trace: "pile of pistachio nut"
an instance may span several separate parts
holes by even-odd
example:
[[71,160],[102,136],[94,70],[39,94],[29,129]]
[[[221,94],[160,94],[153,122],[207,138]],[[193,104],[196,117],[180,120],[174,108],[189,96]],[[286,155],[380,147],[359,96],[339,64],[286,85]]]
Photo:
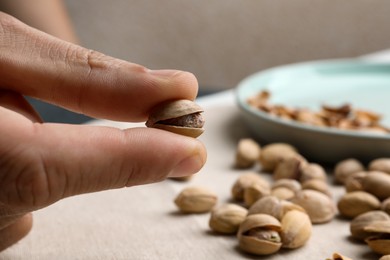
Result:
[[[261,147],[257,142],[250,138],[240,139],[237,145],[235,163],[237,169],[248,169],[241,173],[231,188],[232,203],[217,204],[218,198],[215,192],[201,186],[188,186],[179,193],[174,201],[181,212],[188,213],[203,213],[210,212],[209,225],[210,229],[219,234],[237,235],[239,248],[245,252],[257,255],[267,255],[277,253],[281,248],[292,249],[302,247],[311,237],[313,224],[320,224],[329,222],[338,214],[351,220],[351,235],[354,239],[365,241],[372,250],[383,256],[380,260],[389,259],[390,251],[390,158],[383,158],[372,161],[367,168],[356,159],[347,159],[336,164],[334,171],[334,179],[339,184],[344,184],[346,188],[345,194],[336,204],[329,186],[325,169],[320,164],[308,162],[292,145],[284,143],[273,143]],[[262,173],[272,173],[272,182],[253,169],[256,165],[260,165]],[[331,259],[351,259],[338,253],[334,253]]]
[[375,112],[353,107],[347,103],[335,107],[327,105],[322,105],[319,111],[314,111],[307,108],[289,107],[282,104],[271,104],[269,101],[272,94],[268,91],[263,90],[251,97],[247,101],[248,105],[257,110],[267,113],[268,115],[277,117],[284,120],[289,120],[300,123],[318,127],[327,127],[336,128],[341,130],[358,131],[362,131],[380,134],[390,134],[390,128],[380,123],[382,116]]

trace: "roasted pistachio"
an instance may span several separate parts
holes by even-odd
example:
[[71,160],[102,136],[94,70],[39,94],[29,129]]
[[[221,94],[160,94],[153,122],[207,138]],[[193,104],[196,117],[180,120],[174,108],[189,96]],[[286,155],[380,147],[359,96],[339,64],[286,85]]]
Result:
[[320,192],[313,190],[303,190],[296,193],[295,197],[291,199],[291,203],[292,202],[302,207],[306,211],[310,218],[313,224],[329,222],[331,220],[332,220],[336,213],[336,209],[334,204],[331,198],[324,194]]
[[291,179],[278,179],[280,180],[276,180],[272,185],[272,189],[274,189],[280,187],[285,187],[293,191],[294,192],[296,192],[302,189],[301,185],[297,180]]
[[259,184],[257,185],[264,188],[265,189],[269,189],[270,184],[256,172],[248,172],[240,175],[234,184],[232,188],[232,194],[233,198],[237,201],[243,201],[244,197],[244,190],[249,187],[255,183]]
[[330,197],[332,197],[332,193],[327,183],[320,179],[312,179],[307,181],[302,184],[302,189],[305,190],[309,189],[310,190],[315,190],[320,192]]
[[306,181],[314,179],[321,180],[325,182],[326,182],[327,178],[326,172],[322,166],[316,163],[310,163],[303,165],[301,169],[300,177],[299,181],[302,183],[306,182]]
[[210,211],[216,204],[217,200],[217,196],[215,193],[204,187],[192,186],[193,187],[188,187],[184,189],[179,193],[174,202],[181,211],[185,213],[201,213]]
[[279,221],[275,218],[271,216],[264,214],[256,214],[247,217],[241,224],[237,235],[239,242],[239,246],[243,251],[254,254],[259,255],[267,255],[272,254],[276,252],[281,248],[282,244],[280,234],[281,229],[281,225]]
[[388,198],[382,202],[381,206],[381,210],[385,212],[390,215],[390,197]]
[[359,215],[352,220],[350,224],[350,230],[352,237],[359,240],[363,240],[367,238],[370,234],[363,229],[370,224],[376,221],[390,220],[390,216],[384,212],[377,210],[373,210],[375,211],[370,211]]
[[204,120],[201,114],[204,111],[201,107],[192,101],[188,100],[177,100],[161,104],[153,109],[146,124],[147,127],[157,128],[184,135],[192,137],[197,137],[203,133]]
[[239,226],[244,220],[247,214],[247,209],[235,204],[229,204],[224,204],[220,206],[216,207],[212,210],[209,222],[209,225],[211,229],[219,233],[226,234],[234,234],[238,231]]
[[356,172],[350,175],[345,181],[344,185],[347,192],[349,192],[363,190],[363,184],[362,186],[363,179],[367,176],[367,172],[365,171],[359,171],[361,172]]
[[271,195],[276,197],[282,200],[287,200],[295,196],[295,192],[292,190],[286,187],[276,187],[271,190]]
[[340,199],[337,205],[339,210],[340,214],[348,218],[353,218],[363,213],[379,209],[380,207],[380,201],[374,196],[369,193],[362,191],[354,191],[356,192],[345,193]]
[[301,211],[291,210],[284,215],[281,222],[282,231],[281,232],[282,243],[282,247],[294,249],[303,246],[307,242],[311,235],[312,231],[312,226],[311,221],[307,214]]
[[344,183],[348,176],[354,173],[355,172],[364,171],[364,167],[362,163],[356,159],[352,158],[347,159],[343,160],[336,164],[334,171],[334,173],[335,181],[340,184],[344,184]]
[[376,171],[372,171],[367,174],[367,176],[362,179],[362,183],[363,189],[364,190],[374,195],[381,200],[385,199],[389,197],[390,197],[390,174],[389,174],[382,172]]
[[270,215],[278,219],[279,220],[281,220],[285,214],[291,210],[296,210],[300,211],[305,212],[305,211],[302,207],[291,202],[290,201],[282,200],[274,196],[265,196],[257,201],[249,208],[248,215],[259,214],[265,214]]
[[260,183],[254,182],[256,183],[253,183],[249,186],[244,189],[244,204],[248,207],[252,206],[257,200],[261,198],[270,194],[270,190],[269,186]]
[[301,170],[302,168],[307,162],[305,158],[298,154],[294,154],[290,156],[287,156],[280,161],[276,167],[272,177],[276,180],[287,178],[288,179],[294,179],[298,180],[300,178],[301,174]]
[[250,138],[244,138],[246,139],[241,139],[238,143],[236,152],[236,156],[235,167],[238,168],[249,168],[253,166],[259,160],[261,149],[260,145],[257,142]]
[[373,171],[379,171],[384,172],[390,174],[390,158],[379,158],[370,162],[368,166],[368,170]]
[[386,220],[388,221],[377,221],[373,222],[365,227],[364,231],[374,234],[372,236],[368,237],[365,241],[371,249],[375,252],[379,254],[384,255],[390,254],[390,221]]
[[277,165],[282,159],[290,156],[297,153],[295,148],[292,146],[288,144],[284,143],[274,143],[264,146],[260,155],[260,161],[262,168],[263,171],[269,172],[273,172]]

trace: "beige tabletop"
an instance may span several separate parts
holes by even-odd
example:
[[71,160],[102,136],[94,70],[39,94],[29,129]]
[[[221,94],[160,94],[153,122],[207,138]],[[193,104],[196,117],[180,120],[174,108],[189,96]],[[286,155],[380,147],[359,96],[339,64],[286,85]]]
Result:
[[[250,136],[240,119],[239,112],[235,104],[232,90],[197,100],[205,109],[206,131],[199,139],[204,142],[208,150],[208,160],[204,168],[188,182],[179,182],[168,180],[154,184],[108,191],[68,198],[34,213],[34,227],[30,234],[24,239],[0,254],[0,259],[282,259],[325,259],[331,256],[333,252],[338,252],[354,259],[378,259],[378,255],[371,253],[367,246],[353,242],[349,237],[349,222],[337,217],[329,223],[314,226],[312,236],[306,245],[296,250],[284,250],[272,256],[258,257],[242,253],[237,247],[237,239],[233,236],[222,236],[212,233],[208,226],[209,214],[184,215],[179,213],[173,201],[178,192],[184,187],[192,185],[201,185],[209,188],[218,194],[220,204],[229,201],[232,184],[243,171],[236,170],[232,167],[237,141],[241,138]],[[98,120],[89,124],[126,128],[141,125]],[[344,191],[342,187],[332,186],[335,203]],[[271,176],[263,173],[266,179]]]

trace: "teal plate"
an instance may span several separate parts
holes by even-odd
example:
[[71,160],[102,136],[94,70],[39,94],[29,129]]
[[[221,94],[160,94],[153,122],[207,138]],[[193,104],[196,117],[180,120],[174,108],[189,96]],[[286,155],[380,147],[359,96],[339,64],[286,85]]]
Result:
[[383,157],[390,157],[390,134],[384,134],[347,130],[342,130],[335,128],[311,126],[290,120],[281,119],[259,110],[248,105],[247,99],[263,90],[268,90],[271,94],[270,103],[283,105],[289,107],[307,108],[318,112],[323,104],[337,106],[348,103],[353,107],[378,113],[383,117],[380,124],[390,127],[390,64],[384,63],[374,63],[357,60],[336,60],[309,62],[282,66],[256,73],[243,80],[236,88],[236,99],[241,112],[242,118],[253,134],[253,137],[262,143],[285,142],[292,144],[307,158],[312,161],[328,163],[335,163],[346,158],[356,158],[366,163],[376,158]]

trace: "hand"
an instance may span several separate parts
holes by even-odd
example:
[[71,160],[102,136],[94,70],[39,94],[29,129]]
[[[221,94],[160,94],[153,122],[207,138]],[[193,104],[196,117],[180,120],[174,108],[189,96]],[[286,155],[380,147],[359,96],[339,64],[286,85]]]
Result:
[[65,197],[85,193],[149,183],[160,181],[169,176],[185,176],[199,171],[206,159],[205,147],[197,140],[157,129],[137,128],[122,130],[106,127],[42,123],[40,117],[21,95],[29,95],[93,117],[124,121],[145,121],[152,108],[164,101],[176,99],[195,99],[197,92],[197,81],[191,73],[171,70],[151,71],[139,65],[112,58],[104,55],[60,40],[29,27],[8,15],[0,12],[0,251],[11,245],[26,235],[32,226],[31,211],[47,206]]

